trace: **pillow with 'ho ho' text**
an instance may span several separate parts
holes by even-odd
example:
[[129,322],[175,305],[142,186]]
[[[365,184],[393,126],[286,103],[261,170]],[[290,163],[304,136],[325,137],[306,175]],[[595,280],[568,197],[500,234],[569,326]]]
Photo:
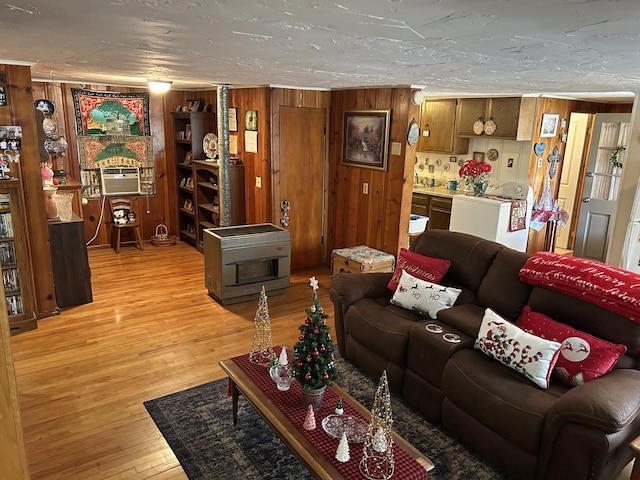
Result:
[[452,306],[461,292],[461,290],[453,287],[446,287],[423,280],[415,277],[403,270],[401,273],[400,280],[391,301],[395,305],[423,314],[435,319],[438,311]]

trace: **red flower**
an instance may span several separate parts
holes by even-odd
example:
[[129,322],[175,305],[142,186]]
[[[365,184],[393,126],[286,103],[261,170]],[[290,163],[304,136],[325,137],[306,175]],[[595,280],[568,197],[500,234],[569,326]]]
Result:
[[473,159],[469,159],[459,168],[459,177],[475,177],[480,175],[487,174],[491,172],[491,164],[483,162],[479,162]]

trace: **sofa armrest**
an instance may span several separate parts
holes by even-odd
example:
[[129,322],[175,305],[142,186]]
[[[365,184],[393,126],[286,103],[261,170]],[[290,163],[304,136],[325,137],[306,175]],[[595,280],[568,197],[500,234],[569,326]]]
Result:
[[345,310],[353,303],[358,300],[365,298],[377,298],[391,296],[387,286],[393,274],[377,272],[375,273],[342,273],[331,276],[330,293],[333,301],[339,300],[342,306]]
[[560,397],[548,413],[545,429],[553,431],[561,428],[563,424],[568,422],[590,426],[605,433],[611,433],[619,431],[632,422],[640,412],[640,371],[629,369],[617,369],[597,379],[573,388]]
[[372,298],[389,297],[390,293],[386,287],[393,274],[389,273],[375,272],[377,273],[342,273],[331,276],[330,291],[330,298],[334,306],[334,314],[336,339],[339,351],[343,358],[347,358],[346,354],[344,316],[349,306],[358,300],[365,298]]

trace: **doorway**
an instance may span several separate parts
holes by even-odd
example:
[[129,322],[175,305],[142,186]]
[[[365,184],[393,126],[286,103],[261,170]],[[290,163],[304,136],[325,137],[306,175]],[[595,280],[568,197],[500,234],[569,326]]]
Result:
[[[323,249],[325,176],[324,171],[325,145],[325,126],[326,110],[321,108],[297,107],[279,106],[280,154],[280,168],[274,178],[278,185],[274,191],[279,192],[278,198],[274,198],[275,218],[291,233],[291,270],[298,270],[322,265]],[[281,206],[288,208],[286,225],[282,223],[283,213]]]
[[609,240],[612,234],[617,207],[622,169],[613,165],[610,159],[613,152],[619,147],[627,145],[630,126],[630,114],[595,114],[589,147],[583,186],[575,208],[579,209],[574,249],[575,256],[606,262],[608,255]]

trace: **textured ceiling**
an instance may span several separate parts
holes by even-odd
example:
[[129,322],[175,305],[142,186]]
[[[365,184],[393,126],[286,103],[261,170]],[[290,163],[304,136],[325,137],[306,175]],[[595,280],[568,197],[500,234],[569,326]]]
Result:
[[560,94],[590,92],[609,98],[609,92],[640,92],[640,7],[637,0],[265,0],[12,0],[0,4],[0,36],[3,46],[2,63],[33,62],[32,75],[36,80],[125,85],[143,85],[146,78],[171,80],[178,89],[210,88],[212,84],[247,85],[279,85],[307,88],[339,88],[400,85],[423,85],[428,95],[475,94]]

